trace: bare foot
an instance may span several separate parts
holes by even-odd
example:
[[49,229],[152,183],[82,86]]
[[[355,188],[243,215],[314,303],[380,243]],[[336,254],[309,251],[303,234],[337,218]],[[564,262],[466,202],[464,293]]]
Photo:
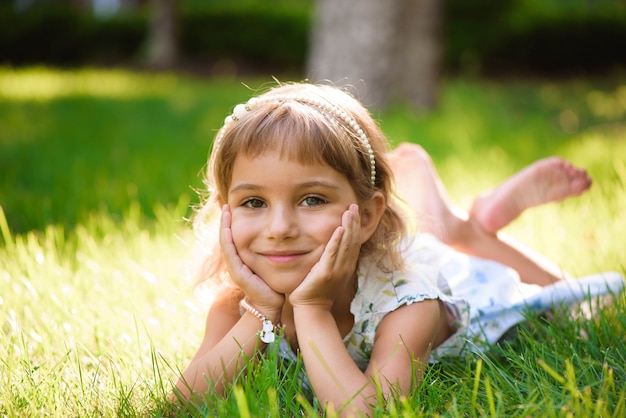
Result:
[[537,161],[511,177],[491,191],[484,193],[477,197],[470,212],[470,217],[481,225],[487,232],[495,233],[515,219],[525,210],[529,208],[551,202],[560,201],[570,197],[579,195],[590,188],[592,181],[586,170],[573,166],[570,162],[558,157],[551,157]]

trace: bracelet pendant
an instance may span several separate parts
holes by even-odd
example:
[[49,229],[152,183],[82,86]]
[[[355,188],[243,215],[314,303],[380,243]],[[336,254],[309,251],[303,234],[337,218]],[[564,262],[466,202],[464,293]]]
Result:
[[273,324],[270,320],[266,319],[264,320],[263,321],[262,329],[263,330],[259,331],[259,336],[262,342],[267,343],[271,343],[275,341],[274,325]]

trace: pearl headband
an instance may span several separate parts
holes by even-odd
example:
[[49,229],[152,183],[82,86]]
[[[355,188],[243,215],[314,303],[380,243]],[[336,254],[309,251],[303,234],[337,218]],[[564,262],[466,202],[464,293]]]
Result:
[[258,98],[251,98],[247,103],[236,105],[232,114],[226,117],[224,121],[224,125],[219,131],[215,140],[214,153],[216,155],[222,142],[226,131],[230,125],[239,120],[256,106],[263,103],[282,103],[290,101],[308,105],[322,110],[333,115],[337,119],[341,121],[355,132],[359,139],[367,151],[370,163],[370,178],[372,186],[375,186],[376,174],[375,156],[369,141],[364,132],[355,119],[348,115],[347,113],[328,101],[311,97],[299,95],[269,95],[269,96]]

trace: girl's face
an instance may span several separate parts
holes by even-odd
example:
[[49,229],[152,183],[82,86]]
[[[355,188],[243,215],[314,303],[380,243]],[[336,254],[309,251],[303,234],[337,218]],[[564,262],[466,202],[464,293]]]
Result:
[[357,203],[356,196],[347,178],[327,165],[307,165],[281,158],[278,153],[270,152],[257,157],[238,156],[235,161],[227,200],[232,212],[232,232],[233,240],[242,261],[278,293],[291,293],[301,282],[321,256],[332,233],[341,223],[341,217],[351,203]]

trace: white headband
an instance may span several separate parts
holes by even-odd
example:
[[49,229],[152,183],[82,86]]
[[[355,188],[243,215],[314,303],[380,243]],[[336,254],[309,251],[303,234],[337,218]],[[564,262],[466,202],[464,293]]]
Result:
[[370,165],[370,178],[372,186],[375,186],[376,176],[376,169],[374,153],[370,144],[369,140],[362,129],[356,121],[344,111],[327,101],[312,97],[300,95],[269,95],[265,97],[257,98],[251,98],[246,104],[239,104],[233,109],[233,113],[225,118],[224,125],[219,131],[215,140],[213,152],[216,156],[226,131],[231,124],[239,120],[256,106],[262,103],[282,103],[290,101],[305,104],[322,110],[333,115],[337,119],[341,121],[355,132],[366,149],[369,157]]

